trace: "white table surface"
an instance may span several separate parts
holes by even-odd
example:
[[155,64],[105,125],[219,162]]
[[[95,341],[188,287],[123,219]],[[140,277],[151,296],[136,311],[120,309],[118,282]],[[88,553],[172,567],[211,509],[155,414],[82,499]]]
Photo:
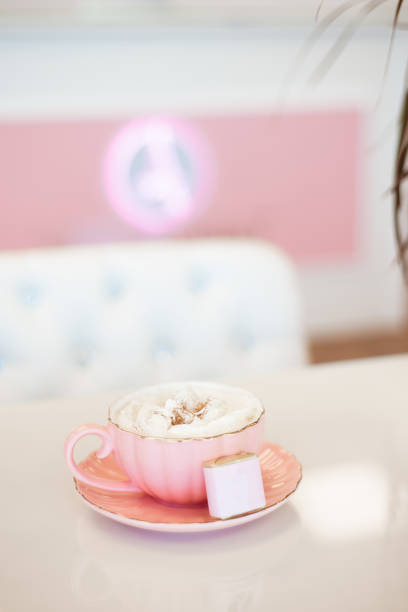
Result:
[[103,422],[112,395],[78,400],[51,401],[21,406],[2,406],[0,537],[0,610],[5,612],[140,611],[158,610],[191,611],[349,611],[407,611],[408,600],[408,356],[314,367],[259,380],[235,381],[259,394],[268,411],[267,436],[295,453],[304,465],[303,483],[291,501],[264,519],[232,530],[198,535],[162,534],[133,529],[103,518],[84,505],[74,490],[72,479],[64,463],[62,450],[65,435],[80,422]]

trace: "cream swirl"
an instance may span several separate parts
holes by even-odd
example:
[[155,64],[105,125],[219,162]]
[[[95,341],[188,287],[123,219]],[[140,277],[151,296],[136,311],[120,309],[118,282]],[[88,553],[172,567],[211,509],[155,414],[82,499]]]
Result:
[[249,392],[239,388],[211,383],[196,382],[192,383],[176,383],[143,388],[129,396],[112,417],[113,422],[122,428],[146,436],[172,438],[198,438],[209,437],[239,430],[258,420],[263,410],[259,400]]

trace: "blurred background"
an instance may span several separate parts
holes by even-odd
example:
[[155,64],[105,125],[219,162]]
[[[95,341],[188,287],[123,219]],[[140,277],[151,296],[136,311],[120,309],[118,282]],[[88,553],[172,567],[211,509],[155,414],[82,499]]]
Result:
[[[216,376],[228,353],[231,373],[238,367],[230,333],[220,353],[215,336],[222,335],[234,316],[225,305],[230,299],[240,306],[239,349],[251,352],[254,338],[267,338],[274,351],[265,348],[240,366],[242,372],[408,351],[405,287],[395,258],[391,194],[408,37],[403,28],[396,33],[388,68],[386,69],[394,2],[372,4],[303,0],[301,2],[220,2],[190,0],[0,0],[0,369],[9,398],[20,384],[21,370],[41,361],[50,379],[50,363],[66,344],[79,369],[89,363],[92,351],[99,353],[101,328],[112,334],[103,349],[126,363],[138,349],[142,364],[148,354],[157,368],[139,376],[137,383],[175,376],[166,359],[174,358],[175,341],[168,341],[169,330],[183,337],[183,347],[198,331],[208,342],[193,343],[176,375]],[[202,290],[210,268],[219,288],[232,284],[227,296]],[[158,301],[166,305],[172,292],[177,301],[160,313],[160,322],[146,318]],[[155,357],[141,330],[155,329]],[[134,296],[121,311],[111,298],[131,294]],[[112,322],[127,319],[139,322],[121,330],[121,336]],[[104,269],[104,289],[97,300],[96,276]],[[210,355],[204,368],[189,369],[186,364]],[[111,386],[130,386],[133,378],[120,376]],[[92,296],[85,310],[73,296]],[[181,269],[189,289],[187,298],[178,275]],[[72,342],[74,327],[81,330],[79,346]],[[100,382],[109,368],[108,360],[95,379]],[[197,299],[190,296],[205,293],[198,315]],[[79,314],[74,323],[60,309]],[[174,325],[174,320],[190,321],[192,327]],[[110,299],[109,316],[100,315]],[[99,332],[91,330],[99,316]],[[290,337],[290,351],[282,337]]]

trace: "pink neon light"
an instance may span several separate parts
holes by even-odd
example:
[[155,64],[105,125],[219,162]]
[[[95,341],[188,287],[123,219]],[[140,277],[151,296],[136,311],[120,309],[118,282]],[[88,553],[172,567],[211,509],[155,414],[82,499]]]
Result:
[[[145,118],[131,122],[121,129],[112,142],[106,156],[103,173],[105,189],[111,204],[117,213],[129,223],[147,233],[154,234],[167,233],[186,223],[200,212],[209,196],[214,177],[212,157],[207,145],[201,135],[186,123],[166,118]],[[175,153],[176,144],[186,153],[194,171],[194,185],[189,185]],[[131,176],[131,167],[137,153],[142,151],[147,161],[136,178]],[[161,212],[148,207],[148,202],[159,202]]]

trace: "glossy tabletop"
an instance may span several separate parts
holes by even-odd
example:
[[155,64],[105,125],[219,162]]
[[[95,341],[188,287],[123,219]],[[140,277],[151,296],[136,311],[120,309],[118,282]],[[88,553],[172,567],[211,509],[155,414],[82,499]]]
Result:
[[104,422],[112,395],[2,407],[0,537],[0,612],[145,611],[154,610],[189,611],[342,611],[407,611],[408,599],[408,356],[312,367],[286,373],[274,373],[267,379],[233,381],[259,394],[267,410],[267,437],[296,454],[303,464],[303,480],[293,499],[270,515],[243,527],[206,534],[162,534],[125,527],[92,512],[75,493],[72,479],[64,463],[62,450],[65,435],[80,422]]

